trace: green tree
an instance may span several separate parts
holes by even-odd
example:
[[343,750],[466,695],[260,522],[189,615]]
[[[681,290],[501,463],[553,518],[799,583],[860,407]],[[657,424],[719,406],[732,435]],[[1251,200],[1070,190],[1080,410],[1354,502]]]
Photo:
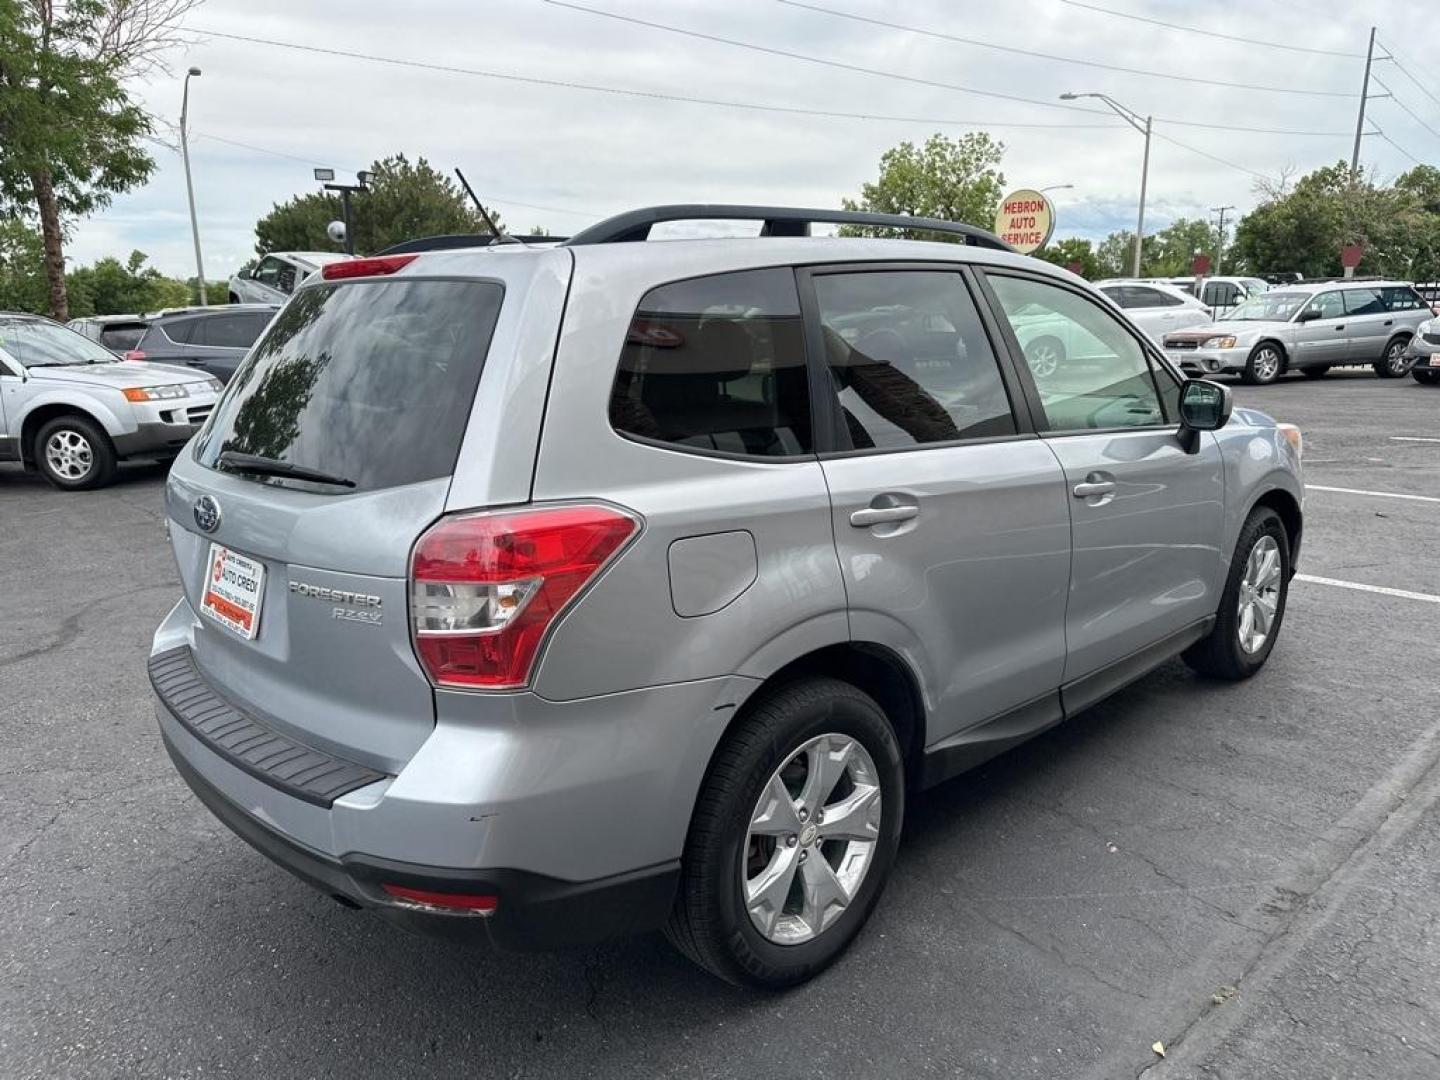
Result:
[[[1110,233],[1096,248],[1097,272],[1100,278],[1128,277],[1133,275],[1133,259],[1134,233],[1124,230]],[[1144,262],[1142,246],[1142,274]]]
[[1101,265],[1092,243],[1087,239],[1071,237],[1057,241],[1053,241],[1035,253],[1037,257],[1056,265],[1068,268],[1078,265],[1080,275],[1088,280],[1097,280],[1104,276],[1101,272]]
[[[404,240],[444,234],[462,233],[489,234],[489,227],[458,184],[433,168],[423,157],[412,164],[402,153],[374,162],[369,190],[352,195],[353,246],[358,253],[373,253]],[[273,250],[330,250],[336,247],[325,232],[330,222],[344,219],[340,196],[327,192],[303,194],[277,205],[256,224],[256,252],[262,255]],[[499,224],[498,212],[487,208],[492,218]]]
[[114,257],[102,258],[91,266],[78,268],[69,274],[67,284],[71,299],[72,312],[76,316],[140,313],[187,305],[190,301],[190,290],[186,283],[168,278],[152,267],[145,267],[147,255],[134,250],[124,264]]
[[0,219],[0,311],[19,311],[40,313],[46,310],[48,295],[48,286],[45,278],[43,241],[39,233],[23,221]]
[[1179,218],[1163,229],[1146,237],[1142,247],[1142,274],[1152,277],[1168,277],[1191,275],[1195,254],[1205,254],[1214,259],[1217,245],[1217,230],[1206,220]]
[[147,180],[155,164],[141,144],[152,128],[144,111],[129,100],[122,81],[152,65],[159,52],[173,43],[173,29],[195,0],[0,0],[0,213],[39,221],[50,313],[59,320],[69,316],[63,252],[67,224],[108,204],[112,196]]
[[[844,209],[944,219],[992,229],[1005,181],[999,169],[1005,147],[983,132],[973,132],[953,139],[937,133],[919,147],[908,141],[886,151],[881,157],[877,182],[862,184],[860,199],[843,199]],[[840,229],[843,235],[888,235],[892,230],[847,226]],[[955,242],[961,238],[941,233],[936,238]]]

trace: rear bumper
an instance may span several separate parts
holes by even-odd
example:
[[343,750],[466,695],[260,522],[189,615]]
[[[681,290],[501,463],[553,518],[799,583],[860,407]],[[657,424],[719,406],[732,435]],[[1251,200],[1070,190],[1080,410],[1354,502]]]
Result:
[[[168,734],[163,733],[165,746],[178,772],[211,813],[252,847],[306,883],[350,906],[373,909],[407,929],[437,936],[468,939],[483,938],[499,948],[516,951],[546,950],[597,942],[658,927],[670,911],[679,876],[679,860],[594,881],[570,882],[530,872],[503,869],[465,870],[433,867],[358,855],[332,857],[308,847],[276,831],[226,797],[195,768]],[[454,914],[419,909],[398,903],[382,889],[388,883],[431,892],[494,895],[499,903],[490,915]]]

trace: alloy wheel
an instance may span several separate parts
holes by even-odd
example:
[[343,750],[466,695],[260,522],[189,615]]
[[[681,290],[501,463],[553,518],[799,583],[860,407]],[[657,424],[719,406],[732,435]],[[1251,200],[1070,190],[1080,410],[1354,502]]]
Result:
[[44,451],[47,464],[54,474],[68,481],[81,481],[94,466],[94,454],[89,440],[80,432],[68,428],[55,431],[46,442]]
[[1270,636],[1277,616],[1281,585],[1282,563],[1279,546],[1274,537],[1267,534],[1257,540],[1247,559],[1240,583],[1238,602],[1238,633],[1240,646],[1245,653],[1253,655],[1261,650]]
[[1059,365],[1059,352],[1054,346],[1044,342],[1038,342],[1032,344],[1026,351],[1026,356],[1033,376],[1038,379],[1046,379],[1055,373]]
[[1254,363],[1254,373],[1257,380],[1261,382],[1270,382],[1278,376],[1280,365],[1280,358],[1277,352],[1272,348],[1263,348],[1256,356]]
[[1411,366],[1405,356],[1406,344],[1400,341],[1392,343],[1387,350],[1384,362],[1392,375],[1398,377],[1405,375]]
[[760,794],[748,826],[741,870],[742,901],[756,930],[770,942],[792,946],[812,940],[836,921],[855,899],[874,860],[880,833],[882,804],[879,774],[870,755],[856,739],[842,734],[825,734],[810,740],[796,750],[776,769]]

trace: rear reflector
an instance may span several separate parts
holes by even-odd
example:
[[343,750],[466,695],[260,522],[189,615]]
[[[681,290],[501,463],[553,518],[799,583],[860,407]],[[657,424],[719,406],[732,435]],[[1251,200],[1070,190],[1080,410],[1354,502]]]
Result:
[[493,913],[498,908],[498,897],[491,895],[457,894],[418,889],[384,882],[381,887],[389,895],[400,901],[419,906],[483,914]]
[[411,599],[416,652],[422,666],[435,686],[512,690],[527,685],[536,656],[548,631],[563,610],[638,531],[639,521],[625,513],[605,506],[585,505],[459,516],[440,520],[418,540],[412,560]]
[[380,276],[394,273],[410,263],[417,257],[414,253],[342,261],[326,264],[322,269],[322,279],[327,280],[334,280],[359,277]]

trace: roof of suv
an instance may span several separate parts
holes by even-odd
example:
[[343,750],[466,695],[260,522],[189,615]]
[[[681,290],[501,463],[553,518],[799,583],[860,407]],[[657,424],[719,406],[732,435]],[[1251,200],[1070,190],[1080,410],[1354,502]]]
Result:
[[1335,289],[1352,288],[1400,287],[1412,288],[1413,284],[1407,281],[1387,279],[1334,279],[1336,280],[1303,282],[1291,284],[1287,283],[1270,287],[1272,291],[1316,293]]
[[261,311],[272,313],[279,310],[280,305],[265,303],[238,303],[240,304],[211,305],[164,309],[146,317],[152,321],[160,321],[175,318]]

